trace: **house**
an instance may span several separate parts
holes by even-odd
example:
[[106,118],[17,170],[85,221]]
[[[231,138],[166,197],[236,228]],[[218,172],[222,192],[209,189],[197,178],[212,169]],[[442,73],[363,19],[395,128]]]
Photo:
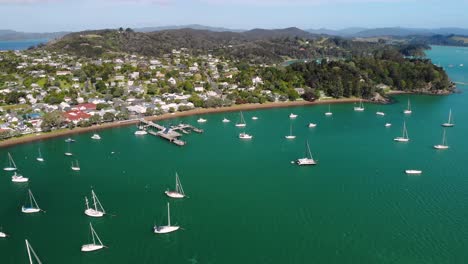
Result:
[[56,74],[56,76],[63,76],[69,75],[73,74],[69,71],[57,71]]
[[305,93],[305,89],[303,88],[294,88],[294,89],[299,95],[303,95]]
[[88,112],[96,110],[96,104],[92,103],[82,103],[73,107],[72,110],[77,110],[85,112]]
[[130,74],[130,78],[133,79],[138,79],[140,75],[140,73],[138,72],[134,72]]
[[255,85],[258,84],[263,84],[263,82],[262,78],[261,78],[257,76],[256,77],[252,79],[252,83]]
[[67,111],[63,114],[67,122],[72,122],[76,124],[77,123],[82,120],[86,120],[90,118],[91,116],[91,115],[79,110],[70,110],[72,111]]
[[202,87],[194,87],[194,91],[197,92],[203,92],[204,90],[204,88]]
[[171,78],[168,79],[168,82],[172,85],[176,85],[176,80],[175,79],[171,77]]

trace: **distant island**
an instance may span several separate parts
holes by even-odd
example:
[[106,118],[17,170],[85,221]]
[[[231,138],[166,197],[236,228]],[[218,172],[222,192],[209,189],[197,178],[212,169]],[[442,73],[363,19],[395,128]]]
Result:
[[[107,122],[124,121],[146,116],[156,116],[202,108],[220,108],[238,105],[256,105],[269,104],[277,107],[283,102],[308,102],[335,99],[339,102],[361,98],[378,102],[385,102],[387,93],[393,91],[432,94],[448,94],[454,90],[454,86],[443,69],[424,58],[424,50],[431,47],[424,44],[396,42],[357,40],[313,34],[296,28],[272,30],[256,29],[243,32],[217,32],[206,30],[180,29],[151,32],[137,32],[131,28],[110,30],[100,30],[71,33],[46,45],[20,52],[8,51],[0,52],[0,140],[28,134],[86,127]],[[282,62],[292,59],[301,59],[307,62],[294,63],[288,66],[281,66]]]

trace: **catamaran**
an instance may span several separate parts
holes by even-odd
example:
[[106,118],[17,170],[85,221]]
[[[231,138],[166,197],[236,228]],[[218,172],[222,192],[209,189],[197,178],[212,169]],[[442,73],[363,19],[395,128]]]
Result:
[[244,132],[243,132],[239,134],[239,138],[242,139],[252,139],[253,137],[253,136],[248,134]]
[[450,108],[448,120],[447,122],[442,124],[443,127],[453,127],[454,125],[452,118],[452,112]]
[[[82,245],[81,250],[83,252],[87,252],[96,251],[104,248],[105,247],[94,229],[91,223],[89,225],[92,238],[92,244],[88,244]],[[97,245],[96,243],[96,239],[98,243]]]
[[35,159],[40,162],[41,162],[45,161],[44,160],[42,156],[40,148],[38,150],[38,154],[39,154],[37,158]]
[[301,166],[306,165],[316,165],[316,161],[313,158],[310,149],[308,141],[306,141],[306,149],[305,158],[301,158],[296,161],[297,164]]
[[292,132],[292,121],[290,124],[290,134],[284,137],[287,139],[294,139],[297,137],[293,135]]
[[73,155],[70,149],[70,142],[68,142],[67,151],[63,154],[66,156],[72,156]]
[[331,112],[331,107],[329,103],[328,112],[325,112],[325,116],[330,116],[334,114]]
[[408,103],[407,108],[408,109],[404,110],[404,114],[411,114],[412,112],[411,107],[410,100],[408,97]]
[[23,205],[21,211],[24,213],[36,213],[42,211],[42,209],[40,209],[30,189],[28,189],[30,205],[29,207]]
[[434,147],[435,149],[442,150],[448,149],[450,147],[447,145],[446,136],[446,131],[444,128],[442,140],[442,144],[436,145]]
[[11,178],[12,182],[19,183],[24,183],[29,181],[29,179],[20,174],[15,171],[13,176]]
[[295,117],[296,119],[298,115],[296,114],[290,113],[289,118],[294,119]]
[[87,215],[91,217],[103,217],[106,213],[102,205],[96,195],[94,191],[95,190],[92,190],[92,194],[93,206],[95,208],[91,208],[90,209],[89,204],[87,197],[85,197],[86,208],[85,213]]
[[29,259],[29,263],[32,264],[34,263],[32,259],[31,253],[32,253],[37,264],[42,264],[42,263],[35,252],[32,247],[29,243],[27,239],[25,241],[28,255]]
[[74,171],[80,171],[80,167],[78,161],[79,160],[76,160],[76,164],[72,161],[71,169]]
[[176,172],[176,178],[175,191],[168,191],[170,190],[165,191],[165,193],[168,197],[175,198],[184,198],[185,196],[185,194],[180,181],[178,174]]
[[405,170],[405,173],[408,174],[422,174],[422,171],[420,170],[408,169],[410,170]]
[[207,120],[202,118],[200,118],[196,121],[199,123],[203,123],[207,122]]
[[170,217],[170,208],[169,203],[167,203],[168,219],[168,225],[166,226],[157,226],[155,225],[153,229],[154,229],[154,233],[159,234],[169,233],[172,232],[176,231],[181,227],[177,226],[171,226]]
[[91,135],[91,139],[98,140],[102,139],[101,138],[99,134],[95,133],[95,135],[94,133],[92,137]]
[[3,169],[6,171],[13,171],[17,170],[16,164],[15,163],[10,153],[8,153],[9,163],[9,165]]
[[354,107],[354,111],[358,111],[361,112],[365,110],[364,105],[363,107],[362,99],[360,99],[359,105],[358,107]]
[[225,118],[221,121],[224,123],[228,123],[231,121],[229,119]]
[[409,140],[408,134],[406,126],[406,124],[404,121],[403,128],[403,132],[401,137],[398,137],[394,138],[394,141],[401,142],[408,142]]
[[242,111],[240,113],[240,122],[235,125],[237,127],[245,127],[246,125]]

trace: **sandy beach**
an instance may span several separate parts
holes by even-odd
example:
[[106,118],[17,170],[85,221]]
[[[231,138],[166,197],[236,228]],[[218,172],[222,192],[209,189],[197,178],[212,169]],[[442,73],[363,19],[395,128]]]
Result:
[[[339,99],[333,99],[310,102],[308,101],[280,102],[276,102],[261,104],[252,104],[234,105],[229,107],[215,108],[199,108],[183,112],[168,113],[158,116],[145,117],[146,120],[153,121],[163,120],[181,117],[225,112],[229,112],[264,109],[313,105],[326,104],[349,103],[357,102],[360,100],[356,98],[341,98]],[[104,123],[102,124],[84,128],[78,127],[71,130],[66,130],[54,131],[46,133],[41,133],[29,135],[22,137],[5,140],[0,142],[0,147],[9,147],[14,145],[27,143],[35,141],[45,140],[58,137],[65,137],[74,134],[87,133],[87,132],[113,128],[138,124],[138,120],[127,120],[125,121],[118,121],[110,123]]]

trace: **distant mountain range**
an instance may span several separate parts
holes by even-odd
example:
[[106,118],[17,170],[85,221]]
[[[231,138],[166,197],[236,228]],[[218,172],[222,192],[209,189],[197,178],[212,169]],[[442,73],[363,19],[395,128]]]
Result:
[[[226,32],[243,33],[253,38],[267,34],[270,36],[272,33],[277,35],[277,37],[285,36],[285,31],[287,31],[289,36],[292,35],[300,37],[310,37],[307,33],[314,35],[324,35],[337,36],[349,38],[357,38],[378,37],[382,36],[393,37],[423,36],[442,35],[451,35],[468,36],[468,29],[460,28],[441,28],[433,29],[411,28],[396,27],[376,28],[369,28],[353,27],[337,30],[323,28],[302,30],[297,28],[277,29],[255,29],[249,30],[207,26],[196,24],[189,24],[191,25],[167,26],[134,28],[134,31],[143,33],[182,29],[191,29],[215,32]],[[11,40],[46,39],[56,39],[62,37],[72,32],[31,33],[8,30],[0,30],[0,41]]]

